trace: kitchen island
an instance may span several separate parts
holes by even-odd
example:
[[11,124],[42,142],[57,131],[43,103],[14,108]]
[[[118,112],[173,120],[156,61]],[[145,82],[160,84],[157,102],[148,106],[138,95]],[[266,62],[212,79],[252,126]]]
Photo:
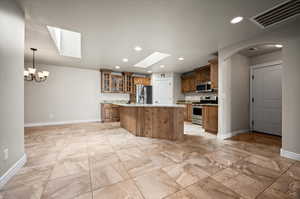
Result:
[[131,133],[137,136],[154,138],[172,140],[180,140],[183,138],[184,130],[184,105],[167,105],[145,104],[116,104],[120,106],[120,125]]

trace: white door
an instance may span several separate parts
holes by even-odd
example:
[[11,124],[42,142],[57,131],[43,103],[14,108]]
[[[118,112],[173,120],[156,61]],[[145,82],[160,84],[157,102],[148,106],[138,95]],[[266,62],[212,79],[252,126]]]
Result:
[[251,70],[253,70],[252,87],[252,99],[250,99],[252,102],[252,127],[254,131],[262,132],[281,136],[282,132],[282,80],[281,65],[267,66],[269,67],[255,68]]
[[161,80],[157,80],[153,83],[155,84],[154,89],[154,103],[157,104],[172,104],[173,102],[172,93],[173,95],[172,88],[172,80],[170,79],[159,79]]

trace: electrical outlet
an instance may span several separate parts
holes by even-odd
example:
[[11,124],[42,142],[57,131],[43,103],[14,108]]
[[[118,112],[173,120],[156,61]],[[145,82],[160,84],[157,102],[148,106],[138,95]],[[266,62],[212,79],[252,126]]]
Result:
[[5,148],[3,152],[4,154],[4,160],[7,160],[9,156],[8,152],[8,148],[6,148],[6,150]]

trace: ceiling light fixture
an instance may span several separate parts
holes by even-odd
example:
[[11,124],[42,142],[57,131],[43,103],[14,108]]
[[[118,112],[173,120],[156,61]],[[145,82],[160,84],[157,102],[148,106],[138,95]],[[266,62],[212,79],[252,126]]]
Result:
[[242,20],[243,22],[243,17],[239,16],[237,17],[236,17],[231,20],[231,24],[236,24],[241,22]]
[[179,57],[178,59],[179,61],[183,61],[185,59],[183,57]]
[[32,67],[29,67],[28,70],[24,70],[24,80],[29,81],[42,82],[46,81],[49,75],[49,72],[47,71],[38,72],[36,71],[35,60],[35,52],[38,50],[35,48],[31,48],[32,52],[33,52]]
[[276,44],[275,47],[278,48],[282,48],[284,46],[280,44]]
[[165,65],[160,65],[160,68],[165,68]]
[[120,66],[115,66],[116,69],[120,69]]
[[127,58],[123,58],[122,62],[123,61],[124,62],[128,62],[129,60]]
[[136,46],[134,49],[134,50],[140,52],[138,51],[142,51],[142,48],[140,46]]
[[133,66],[137,67],[146,68],[153,65],[154,64],[155,64],[164,59],[167,57],[172,56],[169,54],[157,52],[155,52],[153,53],[138,63]]

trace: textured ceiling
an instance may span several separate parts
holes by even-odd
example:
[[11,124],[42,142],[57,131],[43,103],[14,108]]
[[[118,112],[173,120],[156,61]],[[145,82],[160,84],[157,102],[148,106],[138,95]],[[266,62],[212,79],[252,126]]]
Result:
[[[282,0],[254,0],[248,1],[242,0],[128,0],[18,0],[26,15],[26,48],[25,53],[26,61],[31,61],[30,47],[35,47],[39,49],[37,56],[39,64],[48,64],[97,69],[102,68],[112,68],[117,65],[121,66],[121,70],[143,72],[147,70],[160,71],[185,72],[205,64],[219,48],[250,38],[264,31],[249,20],[249,18],[284,1]],[[82,59],[66,58],[59,55],[46,29],[46,24],[82,33]],[[147,69],[140,69],[132,66],[155,51],[167,53],[172,55],[161,62]],[[241,24],[231,25],[230,20],[236,16],[244,16],[245,20]],[[133,48],[137,45],[144,49],[140,52],[136,52]],[[130,60],[126,63],[121,62],[124,57]],[[184,57],[185,61],[179,61],[177,57]],[[164,69],[159,68],[161,64],[165,65]]]

